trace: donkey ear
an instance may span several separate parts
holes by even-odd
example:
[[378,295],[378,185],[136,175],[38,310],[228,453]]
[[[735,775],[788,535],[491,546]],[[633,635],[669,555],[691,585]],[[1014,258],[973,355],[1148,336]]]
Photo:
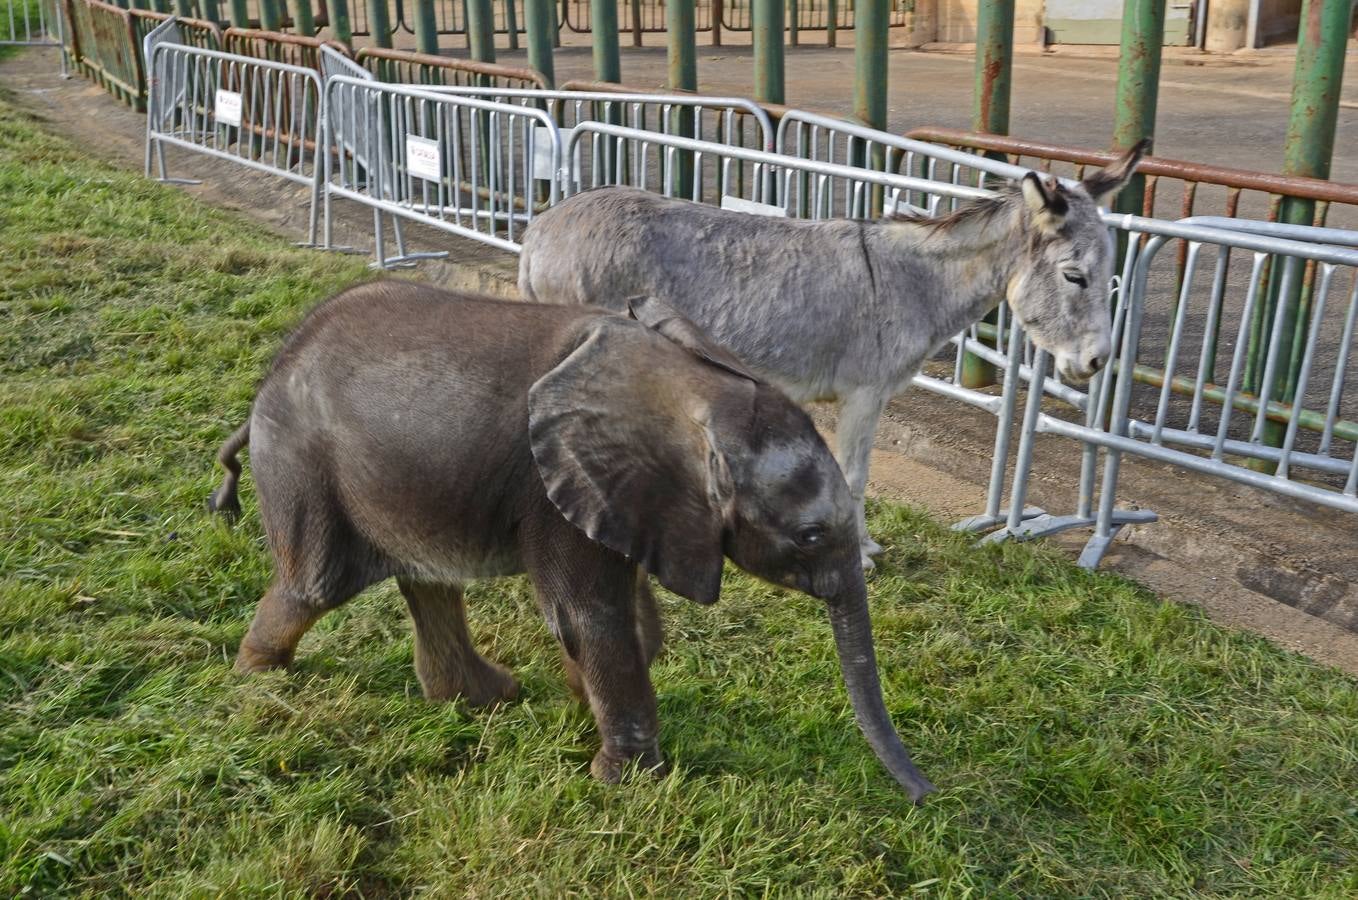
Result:
[[640,325],[608,315],[593,322],[571,354],[531,386],[528,403],[530,444],[538,472],[556,509],[591,539],[633,560],[673,592],[706,605],[718,599],[723,562],[722,537],[733,492],[730,473],[713,440],[698,389],[703,378],[719,377]]
[[754,381],[758,380],[734,354],[716,344],[692,322],[662,301],[650,296],[631,297],[627,302],[629,316],[664,336],[709,363],[741,377]]
[[1065,220],[1069,207],[1063,191],[1053,176],[1045,184],[1041,177],[1035,172],[1030,171],[1024,175],[1019,183],[1025,203],[1035,225],[1044,232],[1052,233],[1058,230]]
[[1097,204],[1103,205],[1122,189],[1131,177],[1142,158],[1149,152],[1151,145],[1151,138],[1145,138],[1116,161],[1084,178],[1081,184]]

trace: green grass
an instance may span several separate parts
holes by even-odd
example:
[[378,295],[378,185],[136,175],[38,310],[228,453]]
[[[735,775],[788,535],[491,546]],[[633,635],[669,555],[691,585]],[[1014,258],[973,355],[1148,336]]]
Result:
[[671,777],[605,788],[586,776],[596,741],[591,720],[563,688],[555,649],[521,579],[477,585],[469,595],[474,627],[487,654],[515,668],[524,699],[484,714],[420,699],[403,603],[387,585],[326,618],[303,643],[297,672],[238,678],[228,665],[270,571],[247,475],[244,522],[230,531],[203,513],[217,444],[245,414],[253,387],[281,335],[315,299],[367,275],[359,260],[310,253],[180,194],[88,160],[0,102],[0,563],[0,895],[472,895],[1150,896],[1353,896],[1358,893],[1358,694],[1354,681],[1248,636],[1227,632],[1116,577],[1086,574],[1042,547],[975,547],[914,510],[876,504],[871,526],[889,550],[870,588],[888,704],[920,764],[943,790],[919,810],[907,805],[857,733],[841,686],[827,622],[817,602],[728,573],[722,602],[710,609],[664,597],[669,643],[654,669]]

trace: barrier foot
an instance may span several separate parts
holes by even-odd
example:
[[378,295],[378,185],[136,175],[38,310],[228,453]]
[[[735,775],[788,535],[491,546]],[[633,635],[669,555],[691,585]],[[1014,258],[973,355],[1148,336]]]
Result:
[[[1097,526],[1097,518],[1090,516],[1069,515],[1063,516],[1042,515],[1026,521],[1017,529],[1005,528],[984,537],[980,543],[997,543],[1011,538],[1024,541],[1052,535],[1075,528]],[[1080,566],[1087,568],[1095,568],[1120,527],[1131,524],[1142,524],[1156,521],[1159,516],[1152,510],[1118,510],[1113,512],[1110,533],[1106,539],[1092,536],[1080,558]],[[1086,566],[1085,559],[1092,553],[1092,563]],[[1100,543],[1099,550],[1090,550],[1096,543]]]
[[[1007,509],[1001,509],[996,515],[992,516],[984,514],[970,517],[960,521],[951,526],[951,530],[957,531],[974,532],[988,531],[1007,522],[1009,515]],[[1022,520],[1029,520],[1046,515],[1045,511],[1040,508],[1025,506],[1021,514]]]
[[189,179],[168,177],[154,179],[163,184],[183,186],[193,186],[203,184],[203,181],[198,179]]
[[386,257],[382,260],[370,262],[368,268],[375,270],[387,270],[401,268],[414,268],[419,260],[446,258],[449,254],[448,251],[432,251],[430,252],[416,252],[394,257]]

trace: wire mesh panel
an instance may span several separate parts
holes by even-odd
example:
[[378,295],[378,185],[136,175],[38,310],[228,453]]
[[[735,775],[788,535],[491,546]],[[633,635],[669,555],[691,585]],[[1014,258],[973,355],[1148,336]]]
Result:
[[166,42],[157,43],[151,50],[151,97],[147,136],[147,172],[150,176],[153,150],[162,180],[167,177],[163,146],[170,145],[258,170],[310,187],[309,243],[315,243],[321,170],[317,155],[321,132],[321,81],[313,69]]
[[535,213],[557,201],[561,176],[561,141],[552,118],[541,110],[342,76],[330,79],[326,85],[329,128],[326,146],[333,159],[327,181],[327,192],[422,224],[510,250],[518,250],[524,229]]

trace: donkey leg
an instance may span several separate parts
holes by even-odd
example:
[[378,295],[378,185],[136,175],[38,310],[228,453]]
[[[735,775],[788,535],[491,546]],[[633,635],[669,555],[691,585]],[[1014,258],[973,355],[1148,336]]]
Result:
[[877,426],[887,398],[876,390],[864,388],[850,393],[841,404],[837,433],[837,458],[855,504],[863,567],[867,570],[874,567],[871,557],[882,552],[882,547],[870,538],[866,527],[864,501],[870,458]]

